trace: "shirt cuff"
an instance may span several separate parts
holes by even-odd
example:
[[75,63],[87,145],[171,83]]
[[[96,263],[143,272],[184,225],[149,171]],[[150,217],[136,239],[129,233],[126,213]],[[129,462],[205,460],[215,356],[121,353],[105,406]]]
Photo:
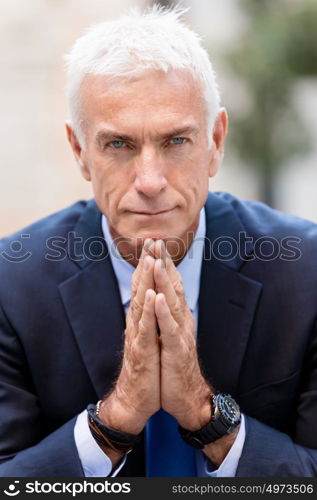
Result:
[[115,477],[119,472],[125,463],[126,459],[126,454],[113,470],[111,459],[101,450],[91,434],[88,423],[87,411],[85,410],[78,415],[74,428],[74,438],[78,453],[83,469],[85,477],[104,477],[108,476]]
[[210,460],[204,455],[205,459],[204,463],[205,463],[204,471],[206,476],[211,477],[235,477],[236,472],[237,468],[242,452],[245,440],[246,431],[245,430],[245,421],[244,416],[242,413],[241,418],[240,428],[236,438],[229,452],[217,470],[213,470],[215,466],[214,466]]

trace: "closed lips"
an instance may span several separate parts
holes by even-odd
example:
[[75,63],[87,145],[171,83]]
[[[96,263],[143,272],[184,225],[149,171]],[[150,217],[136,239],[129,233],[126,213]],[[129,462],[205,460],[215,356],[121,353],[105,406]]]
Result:
[[169,212],[174,209],[168,209],[164,210],[156,212],[152,212],[138,211],[133,211],[133,213],[144,215],[156,215],[164,213]]

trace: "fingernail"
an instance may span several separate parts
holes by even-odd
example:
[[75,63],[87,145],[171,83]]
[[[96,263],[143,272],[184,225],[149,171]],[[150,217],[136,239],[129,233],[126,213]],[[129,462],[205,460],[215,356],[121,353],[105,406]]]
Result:
[[153,241],[151,238],[147,238],[145,241],[144,246],[145,251],[149,251],[148,250],[151,245]]
[[151,299],[151,295],[147,290],[146,298],[146,302],[149,303]]

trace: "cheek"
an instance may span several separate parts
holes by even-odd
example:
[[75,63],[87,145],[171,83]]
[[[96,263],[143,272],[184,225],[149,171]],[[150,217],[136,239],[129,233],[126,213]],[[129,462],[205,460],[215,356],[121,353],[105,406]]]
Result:
[[111,167],[96,163],[91,171],[92,173],[92,184],[95,197],[99,205],[101,205],[107,214],[111,211],[115,211],[128,187],[129,183],[128,176],[123,174],[117,169]]
[[178,171],[178,186],[182,189],[183,195],[189,203],[195,204],[203,199],[208,191],[209,178],[208,171],[208,166],[199,155],[193,155],[186,160],[186,168],[180,168]]

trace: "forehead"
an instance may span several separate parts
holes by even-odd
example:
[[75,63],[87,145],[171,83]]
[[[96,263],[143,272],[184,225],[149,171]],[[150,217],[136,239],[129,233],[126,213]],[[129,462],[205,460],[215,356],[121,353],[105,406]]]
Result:
[[182,125],[184,121],[192,121],[199,125],[205,120],[206,108],[200,85],[193,78],[189,73],[181,70],[174,70],[167,73],[152,70],[148,71],[137,77],[131,78],[108,78],[102,75],[87,75],[81,87],[80,96],[81,115],[84,121],[89,127],[98,128],[105,124],[109,124],[115,127],[134,128],[140,127],[143,129],[149,126],[151,129],[177,126]]

